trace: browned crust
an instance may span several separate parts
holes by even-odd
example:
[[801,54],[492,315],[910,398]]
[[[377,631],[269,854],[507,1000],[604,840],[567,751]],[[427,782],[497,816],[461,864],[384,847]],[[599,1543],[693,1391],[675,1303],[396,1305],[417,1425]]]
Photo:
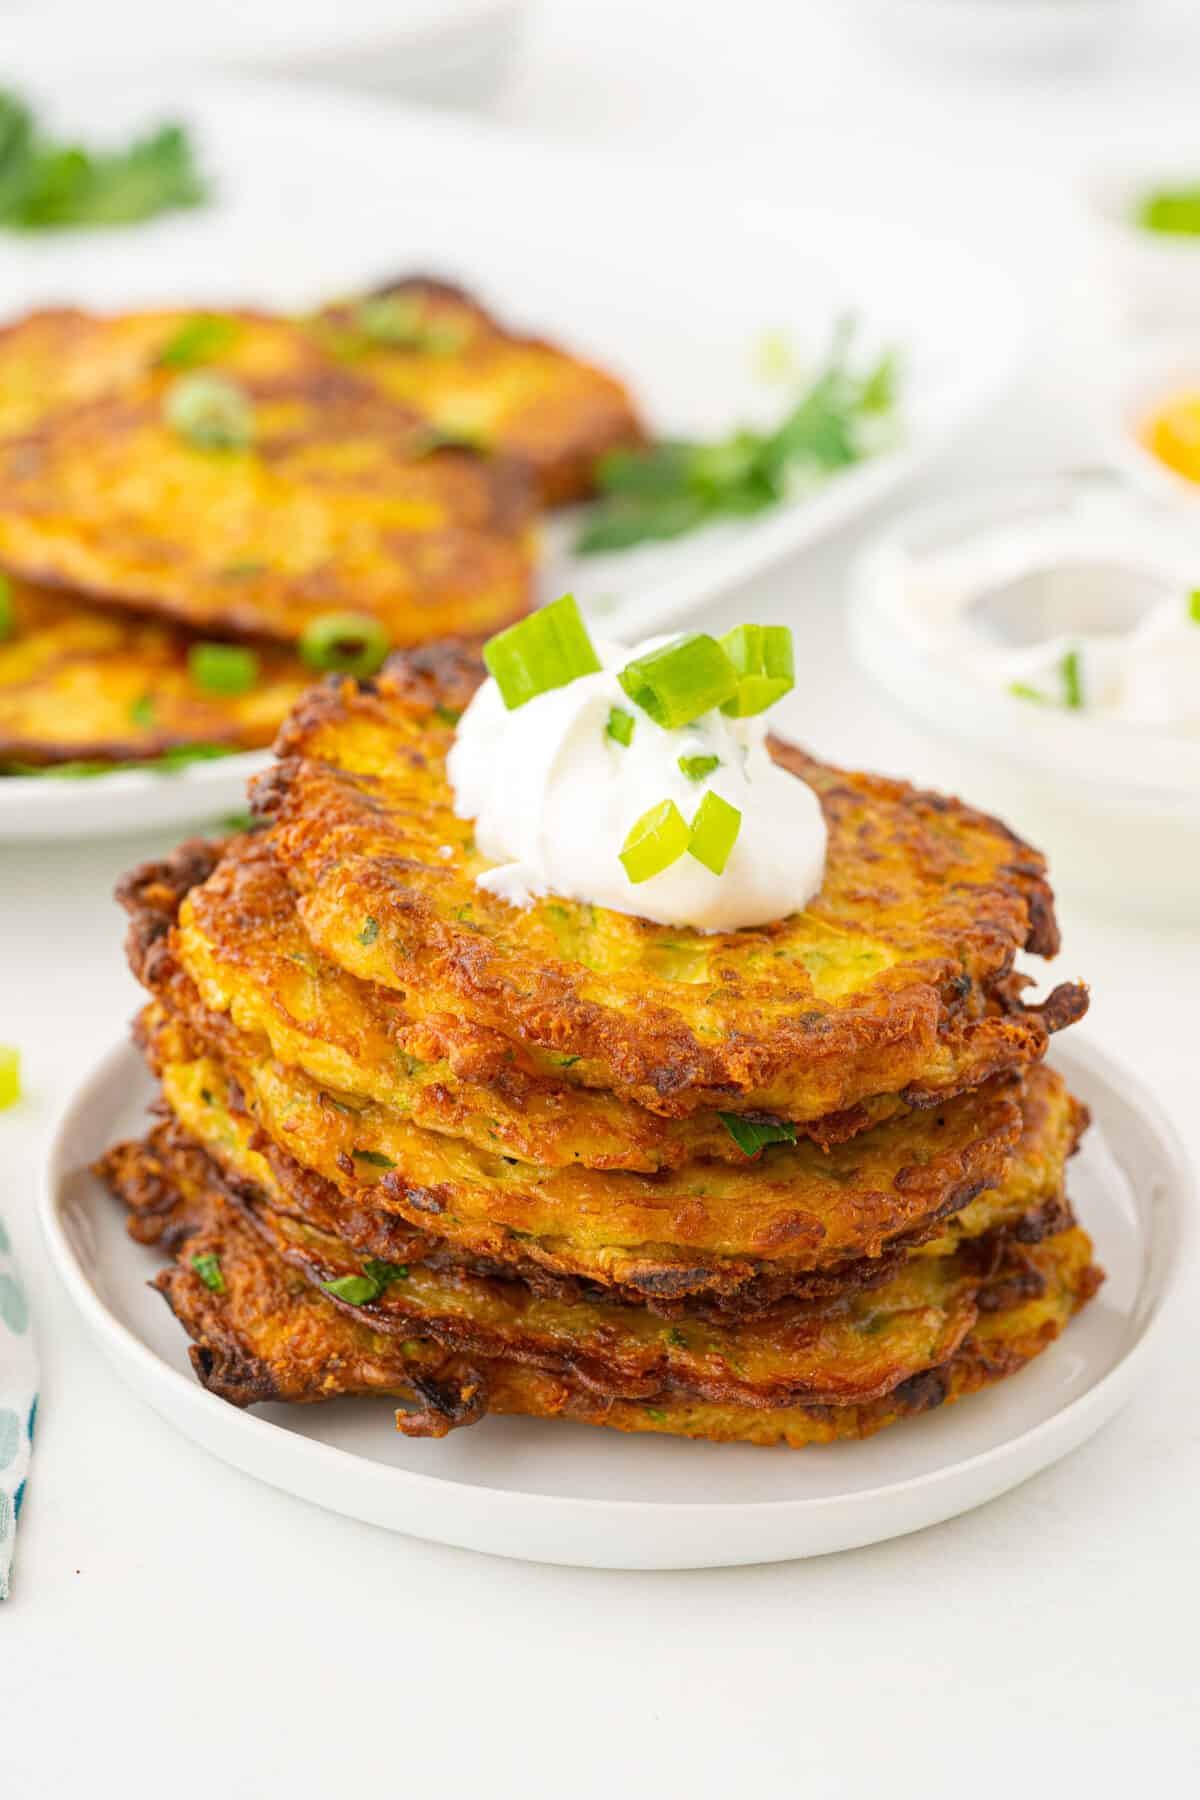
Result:
[[[806,1403],[843,1405],[876,1399],[954,1352],[977,1318],[983,1289],[1000,1291],[988,1304],[993,1312],[1041,1293],[1036,1264],[1001,1233],[963,1247],[951,1257],[923,1262],[915,1290],[906,1280],[880,1294],[878,1314],[869,1302],[862,1320],[847,1317],[845,1300],[787,1304],[749,1325],[705,1329],[701,1351],[689,1342],[697,1327],[648,1334],[639,1326],[640,1312],[605,1301],[540,1313],[522,1295],[521,1284],[496,1282],[467,1269],[448,1268],[419,1292],[415,1270],[392,1283],[377,1300],[354,1305],[330,1294],[337,1309],[381,1334],[428,1336],[472,1362],[524,1363],[566,1378],[572,1386],[605,1396],[642,1399],[665,1392],[751,1408]],[[205,1215],[233,1206],[259,1235],[259,1249],[222,1273],[230,1284],[241,1283],[244,1302],[254,1299],[264,1320],[277,1318],[280,1306],[279,1267],[297,1271],[315,1288],[360,1271],[360,1260],[343,1244],[313,1227],[298,1232],[274,1213],[265,1195],[246,1182],[232,1188],[204,1153],[179,1132],[158,1132],[143,1146],[120,1145],[98,1167],[131,1206],[137,1221],[149,1209],[156,1225],[161,1216],[160,1184],[164,1179]],[[148,1182],[140,1172],[145,1159],[151,1164]]]
[[[792,957],[794,922],[702,940],[714,1028],[701,1038],[668,980],[654,977],[647,953],[663,928],[615,914],[605,915],[605,933],[626,945],[638,978],[596,973],[559,954],[537,906],[522,914],[476,888],[458,856],[435,869],[423,862],[406,823],[419,791],[441,830],[447,732],[436,728],[437,709],[462,710],[479,681],[480,665],[458,647],[442,644],[393,661],[370,693],[331,683],[307,695],[279,736],[279,762],[254,787],[254,805],[277,821],[274,847],[298,892],[304,921],[317,946],[362,976],[410,991],[428,984],[441,1001],[526,1047],[579,1059],[571,1079],[607,1088],[653,1111],[676,1117],[702,1107],[773,1111],[798,1120],[851,1107],[873,1092],[939,1097],[1041,1057],[1052,1029],[1082,1013],[1087,991],[1067,983],[1038,1008],[1023,1006],[1010,978],[1018,949],[1051,954],[1059,943],[1044,861],[1004,826],[956,801],[897,782],[825,768],[796,748],[774,744],[779,761],[817,789],[832,836],[825,886],[804,915],[804,930],[863,931],[894,948],[896,961],[848,999],[822,1001],[796,961],[783,963],[796,998],[783,1007],[779,980],[747,979],[748,958]],[[335,766],[339,734],[360,728],[395,741],[392,785]],[[349,909],[389,922],[374,950],[360,954],[338,935]],[[455,923],[458,900],[471,901],[470,925]],[[914,883],[911,904],[896,880]],[[697,934],[674,931],[690,946]]]
[[[258,1232],[212,1181],[204,1181],[176,1198],[169,1236],[178,1262],[155,1282],[194,1341],[193,1365],[203,1384],[239,1406],[279,1398],[304,1403],[344,1395],[391,1395],[407,1403],[396,1422],[410,1434],[439,1436],[490,1411],[564,1417],[629,1430],[656,1430],[728,1440],[803,1443],[866,1435],[886,1424],[956,1398],[1015,1370],[1053,1339],[1068,1316],[1090,1297],[1102,1278],[1089,1262],[1084,1234],[1072,1231],[1034,1251],[998,1247],[986,1286],[1004,1299],[982,1310],[980,1327],[942,1364],[911,1376],[887,1394],[848,1407],[819,1404],[748,1405],[665,1389],[647,1396],[617,1396],[578,1379],[576,1370],[550,1370],[535,1363],[472,1357],[429,1340],[378,1333],[357,1309],[338,1308],[269,1249]],[[141,1147],[109,1153],[102,1172],[138,1208]],[[211,1293],[194,1269],[192,1258],[203,1253],[217,1257],[223,1288]],[[159,1220],[163,1205],[152,1174],[148,1183]],[[1039,1323],[1022,1309],[1048,1301]]]

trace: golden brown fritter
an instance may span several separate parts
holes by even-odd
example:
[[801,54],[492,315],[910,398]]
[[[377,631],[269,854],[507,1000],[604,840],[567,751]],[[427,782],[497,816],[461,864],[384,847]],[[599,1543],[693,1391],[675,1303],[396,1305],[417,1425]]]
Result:
[[607,451],[644,442],[644,434],[628,390],[614,376],[542,340],[512,334],[462,289],[433,278],[411,277],[394,281],[366,300],[351,300],[325,309],[316,323],[318,340],[391,397],[415,408],[441,430],[516,459],[532,469],[543,503],[553,506],[585,496],[593,490],[595,463]]
[[[480,1149],[554,1167],[576,1164],[652,1172],[703,1157],[743,1164],[745,1155],[715,1111],[669,1120],[598,1089],[583,1088],[537,1070],[502,1034],[452,1016],[413,1015],[398,992],[353,977],[316,951],[301,928],[294,897],[274,860],[267,835],[259,832],[221,847],[190,841],[166,860],[135,868],[117,890],[132,919],[127,948],[132,971],[178,1015],[192,1020],[200,1037],[220,1037],[220,1015],[325,1086],[362,1095],[407,1113],[422,1127],[466,1139]],[[803,1133],[828,1146],[907,1108],[896,1096],[880,1096],[844,1113],[804,1124]]]
[[310,671],[291,653],[271,644],[258,647],[258,675],[250,692],[234,695],[215,694],[199,686],[189,671],[188,652],[194,640],[169,625],[81,602],[74,597],[12,582],[13,628],[0,642],[0,765],[48,765],[70,761],[124,762],[156,758],[176,747],[199,745],[248,750],[269,744],[286,714],[313,679]]
[[255,1140],[252,1127],[359,1207],[399,1213],[409,1223],[443,1235],[467,1253],[496,1261],[531,1260],[552,1272],[619,1286],[643,1298],[701,1293],[787,1292],[806,1271],[840,1268],[851,1258],[878,1256],[895,1242],[933,1235],[944,1221],[989,1189],[1000,1190],[1008,1215],[1020,1215],[1061,1195],[1063,1165],[1077,1139],[1083,1117],[1055,1074],[1041,1071],[1023,1110],[1020,1085],[1005,1081],[913,1118],[881,1126],[825,1153],[813,1144],[777,1145],[744,1166],[700,1162],[653,1177],[574,1166],[555,1170],[520,1163],[416,1126],[402,1115],[318,1085],[269,1058],[243,1052],[232,1027],[215,1055],[151,1007],[141,1032],[171,1111],[220,1158]]
[[[204,1383],[240,1405],[274,1397],[307,1402],[342,1393],[386,1393],[417,1401],[422,1409],[400,1426],[439,1433],[489,1408],[583,1417],[590,1422],[761,1442],[803,1442],[855,1435],[1005,1373],[1043,1346],[1099,1283],[1085,1234],[1075,1229],[1032,1249],[1001,1242],[969,1271],[957,1258],[917,1260],[890,1285],[851,1303],[857,1316],[828,1307],[736,1327],[689,1345],[684,1332],[663,1332],[647,1314],[642,1331],[603,1331],[591,1308],[521,1299],[498,1284],[393,1270],[377,1298],[356,1306],[327,1296],[315,1284],[343,1273],[335,1239],[290,1236],[285,1222],[231,1194],[201,1152],[164,1140],[116,1147],[100,1169],[134,1213],[135,1234],[175,1250],[178,1263],[157,1284],[197,1343],[192,1359]],[[974,1377],[969,1384],[951,1376],[965,1339]],[[915,1357],[937,1358],[880,1389]],[[844,1405],[813,1398],[813,1389],[854,1396]],[[933,1376],[920,1405],[921,1380]]]
[[0,564],[30,580],[169,618],[195,629],[295,640],[315,617],[340,610],[378,615],[395,645],[417,643],[439,633],[485,634],[522,613],[530,602],[532,496],[520,469],[466,450],[428,449],[428,428],[418,415],[383,398],[371,385],[328,363],[301,327],[288,322],[241,316],[232,342],[206,360],[202,374],[234,380],[253,407],[253,438],[245,448],[200,448],[167,422],[164,410],[177,383],[196,374],[157,366],[79,403],[45,413],[29,429],[0,443]]
[[996,822],[956,802],[894,781],[829,768],[778,744],[775,757],[818,793],[830,835],[823,889],[804,911],[763,928],[709,936],[551,897],[520,909],[475,885],[486,863],[474,847],[471,823],[455,817],[445,763],[457,717],[482,675],[472,651],[442,644],[398,659],[372,684],[331,681],[307,696],[279,736],[280,762],[257,783],[256,808],[276,820],[272,849],[298,895],[303,928],[318,950],[356,976],[402,992],[409,1009],[492,1029],[574,1084],[604,1088],[668,1117],[710,1107],[810,1121],[885,1093],[923,1104],[1039,1058],[1051,1030],[1080,1016],[1087,998],[1080,987],[1059,987],[1041,1009],[1021,1007],[1011,965],[1019,948],[1052,955],[1059,941],[1043,859]]

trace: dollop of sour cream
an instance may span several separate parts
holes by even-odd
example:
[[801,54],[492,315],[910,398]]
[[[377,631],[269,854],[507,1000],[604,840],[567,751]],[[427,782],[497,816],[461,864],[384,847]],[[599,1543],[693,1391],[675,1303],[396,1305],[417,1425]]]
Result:
[[1025,650],[995,659],[994,677],[1014,689],[1042,695],[1053,703],[1062,704],[1062,672],[1067,656],[1077,657],[1079,711],[1132,725],[1163,728],[1200,726],[1200,620],[1196,619],[1191,595],[1177,592],[1164,596],[1131,631],[1116,634],[1059,636]]
[[[479,876],[479,885],[520,907],[543,895],[555,895],[672,925],[713,933],[765,924],[803,908],[822,885],[827,832],[817,797],[807,785],[773,764],[766,747],[765,717],[730,719],[714,709],[682,729],[664,730],[624,694],[616,671],[669,639],[656,638],[629,649],[611,642],[594,642],[603,668],[508,711],[493,678],[485,681],[460,719],[447,763],[458,816],[475,821],[476,847],[495,865]],[[687,852],[666,869],[635,886],[619,858],[630,829],[647,811],[669,798],[689,824],[710,789],[741,813],[739,836],[719,877]],[[625,746],[607,733],[614,706],[634,717],[633,739]],[[720,762],[704,779],[692,780],[679,767],[680,758],[714,755]]]
[[[1051,490],[1041,508],[1026,507],[906,554],[894,589],[899,613],[914,641],[973,683],[1029,702],[1040,700],[1075,717],[1182,736],[1200,731],[1200,620],[1192,594],[1200,583],[1200,566],[1194,528],[1109,481],[1082,481],[1062,500]],[[1107,602],[1081,606],[1076,620],[1061,616],[1038,642],[1008,645],[982,627],[973,610],[978,597],[1030,572],[1070,571],[1103,563],[1159,590],[1144,610],[1119,608],[1097,628],[1098,619],[1121,595],[1113,588]]]

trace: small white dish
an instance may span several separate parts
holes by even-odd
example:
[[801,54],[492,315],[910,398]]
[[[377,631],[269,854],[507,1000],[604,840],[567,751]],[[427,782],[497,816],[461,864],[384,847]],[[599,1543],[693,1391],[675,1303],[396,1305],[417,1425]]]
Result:
[[1096,472],[1004,487],[918,509],[902,519],[861,556],[854,574],[849,628],[856,658],[898,712],[916,725],[936,749],[939,783],[1003,818],[1047,854],[1057,887],[1101,911],[1189,924],[1200,911],[1200,730],[1161,730],[1035,703],[969,674],[965,632],[944,625],[957,588],[937,588],[939,614],[923,621],[909,597],[921,589],[926,559],[983,544],[1001,549],[1013,531],[1013,568],[995,564],[1000,575],[1016,573],[1032,531],[1053,545],[1061,521],[1065,545],[1079,535],[1075,508],[1089,498],[1114,506],[1111,519],[1102,504],[1088,527],[1088,556],[1117,564],[1130,557],[1129,521],[1139,525],[1148,560],[1138,566],[1179,592],[1200,584],[1200,519],[1145,497],[1110,473]]
[[144,1131],[152,1085],[132,1047],[122,1043],[105,1057],[69,1104],[52,1142],[40,1212],[49,1254],[96,1345],[135,1392],[192,1440],[242,1471],[330,1510],[432,1541],[533,1561],[603,1568],[693,1568],[787,1560],[860,1546],[935,1524],[1002,1494],[1083,1443],[1128,1399],[1145,1366],[1190,1251],[1195,1203],[1187,1155],[1157,1104],[1127,1069],[1075,1040],[1053,1057],[1096,1121],[1070,1171],[1070,1193],[1108,1277],[1097,1298],[1035,1364],[991,1390],[858,1443],[794,1452],[671,1440],[564,1424],[493,1418],[436,1443],[407,1440],[394,1430],[388,1402],[352,1402],[240,1412],[202,1389],[189,1371],[185,1336],[147,1282],[164,1259],[127,1238],[120,1209],[89,1171],[89,1163],[115,1139]]
[[[1190,334],[1176,333],[1150,340],[1130,349],[1121,361],[1111,388],[1101,450],[1114,467],[1152,498],[1189,509],[1200,534],[1200,482],[1187,478],[1163,462],[1143,441],[1142,430],[1161,407],[1187,393],[1200,397],[1200,336],[1194,324]],[[1193,319],[1200,317],[1200,288]]]

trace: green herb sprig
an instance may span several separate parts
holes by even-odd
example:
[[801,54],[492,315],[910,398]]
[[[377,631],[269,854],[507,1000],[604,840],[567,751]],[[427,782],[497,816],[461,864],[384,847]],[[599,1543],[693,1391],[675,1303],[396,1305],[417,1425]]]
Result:
[[862,373],[851,367],[852,321],[839,321],[828,353],[816,376],[775,430],[740,429],[715,442],[665,439],[647,449],[615,451],[600,460],[597,475],[602,497],[575,543],[577,553],[616,552],[642,543],[672,539],[724,518],[751,516],[780,502],[799,479],[819,480],[872,454],[880,423],[896,413],[898,374],[895,352],[887,351]]
[[126,149],[95,151],[77,143],[57,140],[40,129],[31,108],[15,94],[0,90],[0,225],[17,231],[109,227],[137,223],[167,211],[203,205],[208,197],[208,186],[199,172],[188,134],[179,124],[166,124],[134,140]]

